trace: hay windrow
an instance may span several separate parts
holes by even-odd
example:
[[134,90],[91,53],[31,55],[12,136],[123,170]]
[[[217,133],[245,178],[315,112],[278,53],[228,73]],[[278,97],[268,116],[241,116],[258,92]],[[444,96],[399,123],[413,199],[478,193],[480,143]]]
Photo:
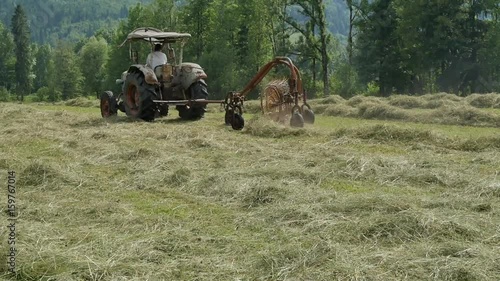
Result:
[[342,128],[335,131],[330,134],[333,138],[342,138],[346,137],[381,142],[398,142],[408,144],[425,144],[448,149],[476,152],[500,149],[500,137],[495,136],[463,138],[449,137],[432,130],[403,128],[396,125],[381,124],[381,125],[366,126],[355,128]]
[[433,119],[437,119],[441,123],[445,124],[460,125],[490,126],[495,127],[500,127],[500,116],[496,114],[482,111],[476,108],[468,106],[461,106],[459,107],[446,107],[442,109],[437,110],[431,113],[432,114],[426,118]]
[[422,96],[422,98],[429,101],[438,100],[447,100],[455,102],[461,102],[463,98],[460,97],[456,95],[447,93],[437,93],[435,94],[427,94]]
[[448,107],[457,106],[461,100],[457,101],[450,99],[445,98],[437,99],[429,99],[424,96],[415,96],[399,95],[390,96],[387,100],[389,105],[404,109],[437,109],[448,106]]
[[500,114],[497,112],[480,110],[483,108],[496,108],[500,107],[500,99],[498,94],[475,94],[465,98],[450,94],[440,93],[438,94],[430,94],[422,96],[414,96],[396,95],[384,98],[357,96],[343,102],[341,100],[329,105],[320,102],[325,100],[312,101],[313,109],[318,114],[329,116],[335,116],[367,119],[388,120],[394,120],[412,122],[482,127],[486,126],[493,127],[500,127]]
[[472,106],[478,108],[493,108],[498,104],[500,104],[500,94],[491,93],[489,94],[473,94],[466,97],[465,100],[468,103]]
[[279,138],[303,136],[310,136],[315,135],[313,131],[306,128],[293,128],[289,126],[275,122],[264,116],[258,115],[249,120],[242,133],[248,134],[253,136],[269,138]]
[[80,97],[77,98],[68,100],[62,103],[67,106],[80,107],[99,107],[99,101],[97,100],[90,100],[86,98]]
[[251,101],[246,101],[244,104],[244,110],[246,113],[255,114],[261,113],[261,104],[260,100],[253,100]]
[[358,105],[358,116],[362,118],[370,119],[393,120],[407,120],[411,119],[411,115],[405,111],[389,105],[376,102],[363,102]]
[[353,107],[357,107],[360,104],[367,102],[369,102],[373,104],[377,104],[382,103],[384,102],[382,98],[373,97],[369,96],[368,97],[357,95],[359,96],[355,96],[346,101],[346,104]]
[[333,104],[335,105],[330,105],[326,108],[324,110],[322,115],[331,116],[352,117],[356,117],[358,112],[355,108],[350,107],[344,104]]
[[335,131],[332,135],[336,137],[349,136],[369,140],[374,140],[383,142],[386,141],[397,141],[409,143],[410,142],[419,142],[436,143],[443,139],[441,135],[429,130],[418,130],[403,128],[392,125],[377,125],[373,126],[350,129],[345,128]]
[[315,114],[323,114],[326,110],[326,109],[330,107],[332,105],[322,104],[314,104],[310,106],[312,107]]
[[338,95],[332,95],[330,96],[325,98],[313,100],[309,103],[314,104],[329,104],[327,105],[334,104],[338,104],[345,103],[346,101],[345,99]]
[[395,95],[390,97],[388,101],[389,105],[402,108],[404,109],[425,108],[424,103],[425,105],[425,100],[419,97],[413,96],[397,95]]

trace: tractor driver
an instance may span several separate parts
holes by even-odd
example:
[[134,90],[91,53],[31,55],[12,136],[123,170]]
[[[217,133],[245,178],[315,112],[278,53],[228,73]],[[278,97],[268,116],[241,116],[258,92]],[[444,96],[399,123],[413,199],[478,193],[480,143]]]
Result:
[[154,52],[153,52],[148,55],[146,65],[154,70],[157,66],[167,64],[167,58],[165,54],[161,51],[162,49],[162,45],[160,44],[155,44],[154,48]]

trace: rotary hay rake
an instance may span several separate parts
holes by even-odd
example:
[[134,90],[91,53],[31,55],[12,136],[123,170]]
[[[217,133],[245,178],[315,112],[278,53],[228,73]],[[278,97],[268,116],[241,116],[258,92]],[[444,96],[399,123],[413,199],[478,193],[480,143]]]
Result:
[[244,128],[243,109],[246,97],[263,79],[273,68],[283,64],[290,69],[290,76],[288,80],[274,80],[267,84],[263,92],[260,96],[261,100],[261,110],[263,114],[268,116],[275,121],[284,123],[289,117],[291,127],[303,127],[305,123],[313,124],[315,120],[315,116],[311,108],[307,103],[307,98],[303,87],[300,73],[298,69],[293,63],[291,59],[286,57],[277,57],[260,69],[260,70],[242,91],[238,92],[230,92],[225,99],[224,104],[226,112],[225,121],[227,125],[231,125],[233,129],[240,130]]

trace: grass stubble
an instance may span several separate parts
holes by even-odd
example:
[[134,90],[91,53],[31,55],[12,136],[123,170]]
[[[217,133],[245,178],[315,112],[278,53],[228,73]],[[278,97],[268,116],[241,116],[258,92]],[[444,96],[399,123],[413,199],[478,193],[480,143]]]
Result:
[[[399,98],[344,101],[335,97],[326,102],[312,101],[317,106],[343,106],[350,118],[318,116],[318,125],[301,129],[292,129],[260,117],[250,117],[243,132],[235,132],[221,124],[223,114],[211,113],[203,120],[193,123],[177,122],[175,118],[159,119],[153,123],[135,122],[121,116],[108,121],[100,119],[98,110],[83,112],[67,106],[29,106],[0,103],[0,170],[15,169],[18,173],[18,280],[500,280],[500,182],[497,177],[500,167],[498,130],[493,123],[477,120],[479,128],[410,123],[398,121],[414,114],[437,114],[424,108],[426,102],[456,103],[465,108],[465,100],[452,98],[444,94],[441,98],[419,97],[417,102],[393,102]],[[396,116],[395,107],[408,116],[365,122],[360,117],[379,119],[376,114]],[[421,102],[418,113],[406,108]],[[495,112],[475,108],[479,112],[496,117]],[[2,243],[3,252],[7,251],[6,243]],[[385,109],[372,109],[381,105]]]

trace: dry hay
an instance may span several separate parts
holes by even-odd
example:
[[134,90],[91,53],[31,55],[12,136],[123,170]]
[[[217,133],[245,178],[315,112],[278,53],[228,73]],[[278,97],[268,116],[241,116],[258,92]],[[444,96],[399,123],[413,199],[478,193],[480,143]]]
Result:
[[422,98],[414,96],[398,95],[393,95],[388,98],[388,101],[389,105],[406,109],[421,108],[425,108],[424,106],[425,102]]
[[82,107],[99,107],[99,101],[97,100],[91,100],[87,98],[82,97],[78,97],[78,98],[68,100],[64,102],[60,102],[63,104],[67,106]]
[[351,107],[344,104],[332,104],[321,110],[324,112],[318,112],[318,106],[314,107],[315,113],[316,111],[319,115],[321,113],[326,116],[330,116],[351,117],[357,117],[358,111],[356,108]]
[[384,124],[358,128],[343,128],[335,131],[332,135],[338,137],[347,136],[369,140],[373,140],[382,142],[391,141],[396,141],[408,143],[427,143],[431,142],[435,143],[443,139],[443,137],[430,130],[423,130],[403,128],[397,126]]
[[437,93],[435,94],[428,94],[421,96],[424,99],[429,101],[436,100],[447,100],[455,102],[460,102],[464,99],[456,95],[447,93]]
[[311,101],[311,104],[328,104],[326,105],[334,104],[338,104],[345,103],[346,101],[344,98],[338,95],[332,95],[325,98],[317,99]]
[[446,107],[433,111],[430,115],[426,116],[425,120],[432,123],[437,122],[444,124],[463,125],[485,126],[500,127],[500,116],[496,114],[489,112],[482,111],[479,109],[469,106],[458,106],[454,107]]
[[292,128],[287,124],[281,124],[265,116],[260,115],[256,115],[249,120],[243,131],[246,134],[259,137],[274,138],[280,138],[292,136],[311,136],[316,133],[312,130],[305,128]]
[[356,107],[361,104],[365,102],[370,102],[374,104],[379,103],[384,103],[384,100],[385,99],[376,97],[368,96],[356,95],[358,96],[355,96],[346,101],[346,104],[353,107]]
[[495,93],[491,93],[489,94],[473,94],[466,97],[465,100],[468,103],[472,106],[478,108],[493,108],[500,104],[500,95]]
[[409,120],[411,115],[405,111],[390,105],[385,104],[381,102],[365,101],[358,105],[358,116],[362,118],[370,119],[393,120]]
[[[217,113],[197,122],[179,122],[164,118],[152,123],[126,121],[124,117],[103,122],[98,111],[87,113],[66,112],[62,114],[36,106],[1,105],[0,168],[15,167],[19,172],[20,227],[19,278],[23,280],[37,280],[49,277],[58,280],[219,280],[356,280],[499,280],[498,262],[500,187],[495,173],[500,164],[496,129],[462,127],[453,129],[471,133],[469,137],[449,137],[450,126],[417,126],[433,129],[420,129],[406,123],[351,120],[349,129],[337,130],[323,119],[318,128],[292,129],[259,115],[240,133],[223,126],[223,113]],[[488,136],[476,137],[475,132],[491,131]]]

